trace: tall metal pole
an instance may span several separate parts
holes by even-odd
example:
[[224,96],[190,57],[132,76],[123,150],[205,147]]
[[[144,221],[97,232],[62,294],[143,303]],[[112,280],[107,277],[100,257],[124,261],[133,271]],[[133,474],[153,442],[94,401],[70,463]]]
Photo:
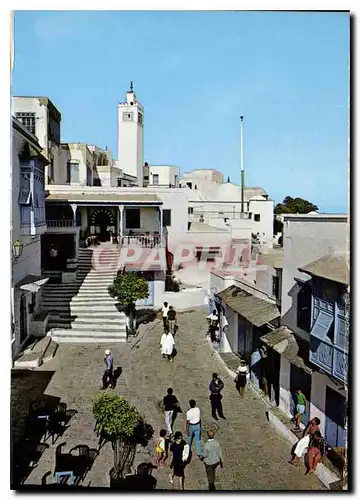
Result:
[[244,176],[244,169],[243,148],[243,116],[240,116],[240,121],[241,119],[240,126],[240,139],[241,159],[241,213],[244,213],[244,187],[245,183]]

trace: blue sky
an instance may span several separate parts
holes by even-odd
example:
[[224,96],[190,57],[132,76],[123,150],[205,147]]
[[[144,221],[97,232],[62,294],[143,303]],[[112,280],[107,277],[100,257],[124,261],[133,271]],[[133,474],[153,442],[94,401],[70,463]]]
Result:
[[304,197],[326,212],[346,212],[348,202],[349,34],[349,14],[343,13],[199,12],[119,11],[18,11],[15,15],[15,62],[12,86],[13,95],[47,95],[62,113],[62,142],[84,142],[109,147],[117,155],[117,102],[124,100],[130,80],[134,80],[135,93],[145,109],[144,160],[154,164],[171,164],[180,166],[182,172],[197,168],[216,168],[238,184],[240,180],[239,116],[244,114],[244,161],[246,186],[262,186],[277,203],[287,195]]

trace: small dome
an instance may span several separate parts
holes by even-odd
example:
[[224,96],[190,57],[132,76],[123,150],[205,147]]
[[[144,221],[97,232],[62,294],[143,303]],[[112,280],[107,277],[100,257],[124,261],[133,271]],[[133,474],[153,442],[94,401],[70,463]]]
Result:
[[311,211],[307,214],[310,215],[319,215],[318,212],[314,211]]

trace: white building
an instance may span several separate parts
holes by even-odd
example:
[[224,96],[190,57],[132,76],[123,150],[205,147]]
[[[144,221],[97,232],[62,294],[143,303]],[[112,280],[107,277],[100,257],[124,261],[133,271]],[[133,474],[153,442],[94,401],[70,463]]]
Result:
[[175,188],[173,187],[179,187],[180,167],[169,165],[149,165],[149,180],[148,187],[154,187],[158,186]]
[[23,126],[20,121],[12,118],[12,197],[11,218],[12,232],[11,236],[12,252],[12,334],[12,356],[15,357],[21,350],[31,332],[31,320],[39,301],[38,292],[40,288],[46,281],[41,276],[41,235],[46,231],[45,214],[44,185],[44,168],[49,162],[42,154],[42,149],[36,137]]
[[60,143],[60,136],[61,114],[50,100],[46,97],[17,97],[12,97],[12,115],[20,121],[33,135],[37,137],[45,157],[49,159],[49,164],[46,168],[45,173],[45,184],[62,184],[66,182],[66,172],[62,166],[67,163],[67,156],[63,154]]

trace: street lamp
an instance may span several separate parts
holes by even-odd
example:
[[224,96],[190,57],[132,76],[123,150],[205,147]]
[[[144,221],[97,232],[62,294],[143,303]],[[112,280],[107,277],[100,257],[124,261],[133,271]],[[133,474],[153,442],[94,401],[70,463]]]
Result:
[[15,261],[22,255],[23,249],[23,244],[18,240],[17,240],[13,243],[12,247],[13,257]]

